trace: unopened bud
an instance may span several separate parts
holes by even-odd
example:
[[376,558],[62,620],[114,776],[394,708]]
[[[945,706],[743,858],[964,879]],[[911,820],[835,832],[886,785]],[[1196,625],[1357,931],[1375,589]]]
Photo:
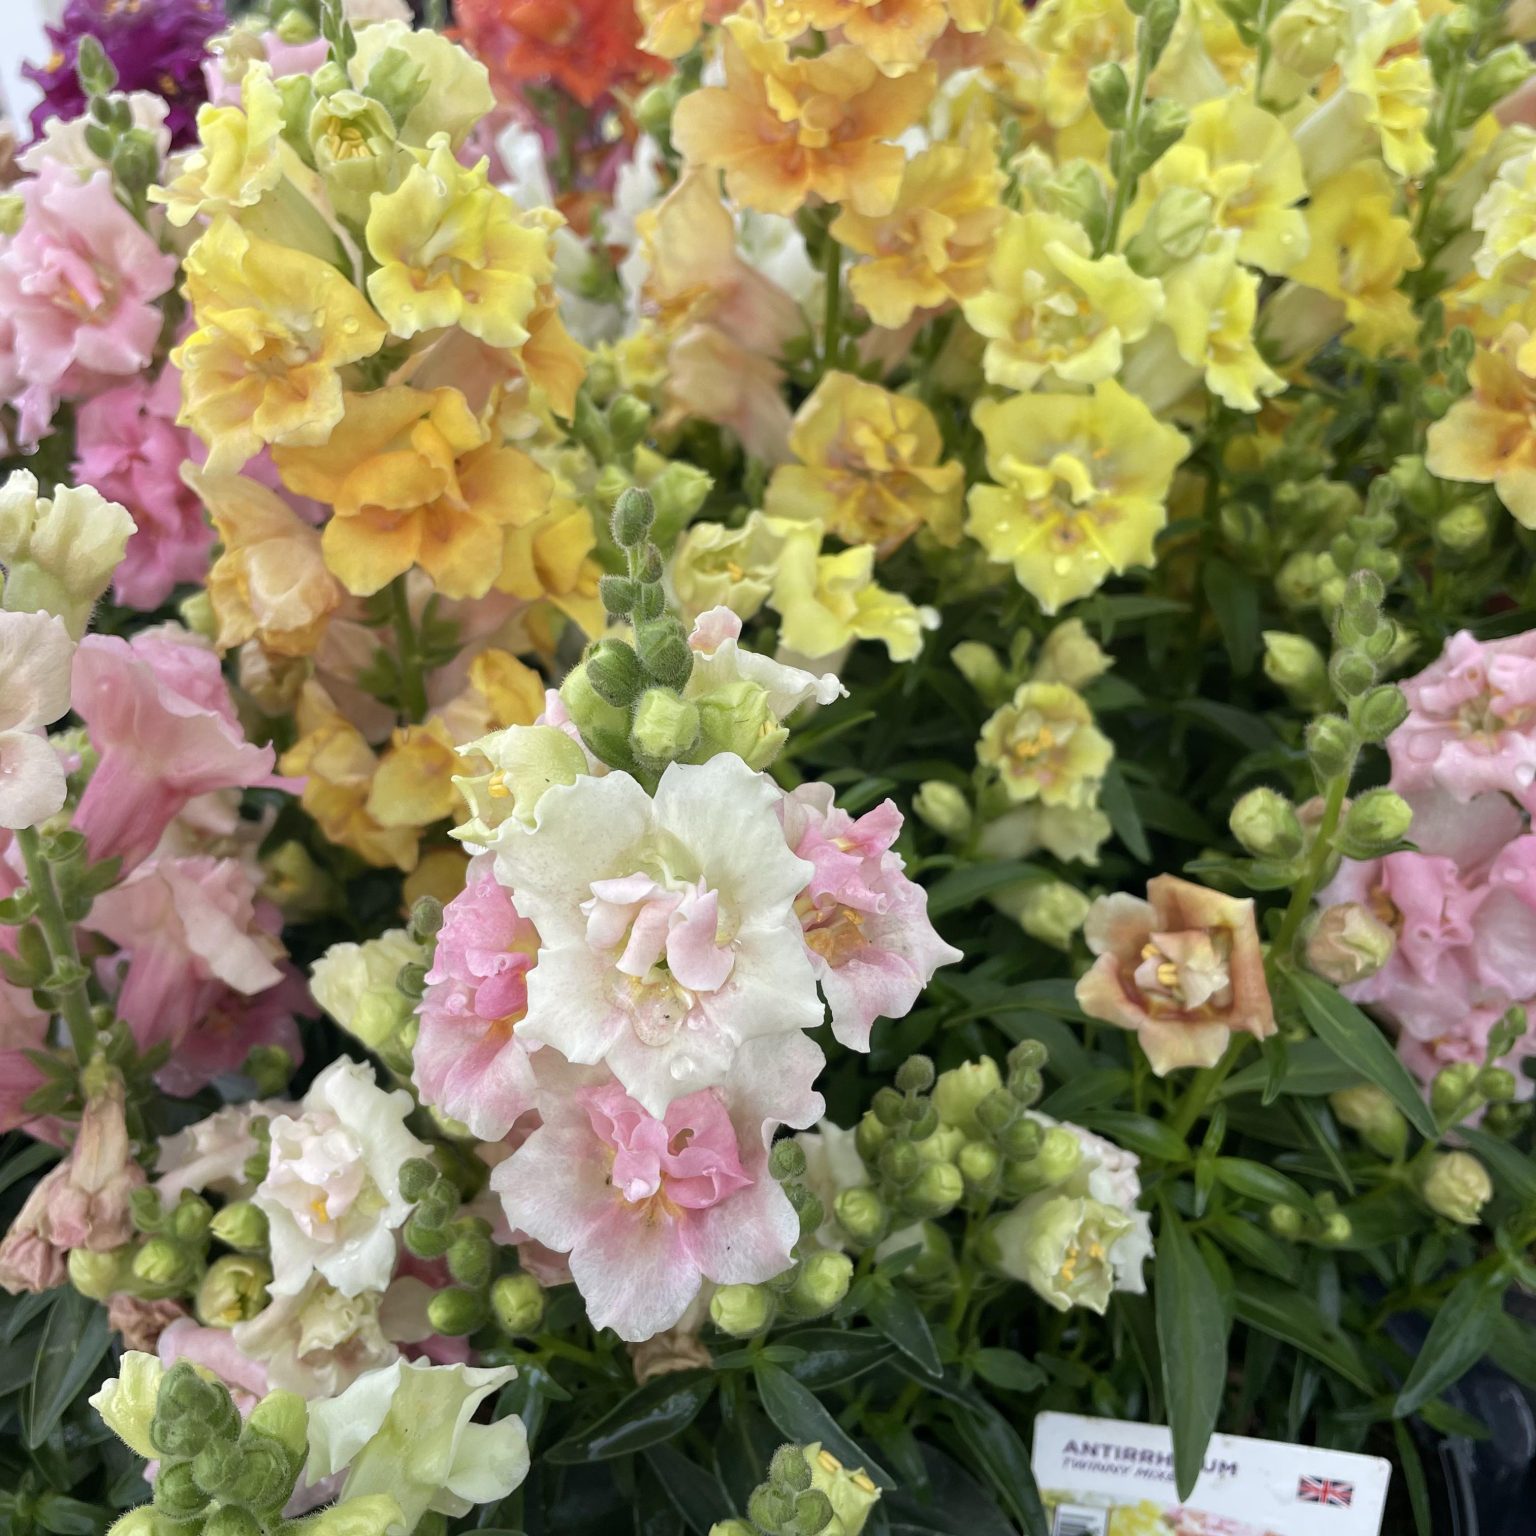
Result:
[[636,487],[628,487],[620,494],[615,503],[612,518],[612,531],[615,542],[623,549],[636,548],[644,542],[655,521],[655,508],[652,498],[647,492]]
[[932,1100],[942,1122],[961,1131],[969,1138],[974,1139],[982,1135],[982,1127],[977,1118],[977,1108],[988,1096],[1003,1091],[1000,1069],[991,1057],[983,1057],[940,1074],[934,1086]]
[[196,1292],[194,1309],[199,1320],[207,1327],[230,1328],[257,1315],[267,1303],[272,1271],[265,1259],[252,1255],[230,1255],[217,1260],[208,1268]]
[[1297,708],[1311,710],[1327,706],[1332,697],[1328,677],[1326,660],[1318,647],[1304,636],[1278,631],[1266,631],[1263,636],[1265,646],[1264,671],[1271,681],[1281,688]]
[[973,821],[971,806],[964,792],[955,785],[943,780],[928,780],[921,785],[913,801],[913,809],[926,824],[947,837],[960,840],[968,835]]
[[1322,1243],[1336,1245],[1349,1241],[1352,1235],[1352,1224],[1347,1216],[1341,1212],[1336,1210],[1324,1216],[1318,1239]]
[[700,732],[700,716],[696,706],[667,687],[656,687],[648,690],[641,698],[635,712],[630,739],[635,753],[642,761],[654,764],[667,764],[690,753],[698,741]]
[[[694,656],[681,625],[676,619],[664,616],[639,623],[636,632],[636,651],[648,677],[664,689],[680,690],[687,684],[693,668]],[[693,739],[697,739],[696,710]]]
[[275,1442],[301,1463],[308,1453],[308,1411],[305,1399],[291,1391],[278,1390],[269,1393],[252,1410],[246,1424],[247,1434],[258,1434]]
[[1285,860],[1295,857],[1303,847],[1303,832],[1294,807],[1289,800],[1271,788],[1261,786],[1243,795],[1234,806],[1230,819],[1231,830],[1247,851],[1257,857]]
[[497,1322],[506,1333],[513,1336],[530,1336],[538,1332],[546,1312],[546,1301],[543,1289],[531,1274],[521,1272],[499,1277],[491,1287],[491,1303]]
[[911,1214],[920,1217],[936,1218],[948,1214],[964,1196],[964,1182],[959,1169],[952,1162],[931,1163],[923,1168],[909,1188],[904,1192],[903,1203]]
[[1464,502],[1453,507],[1434,522],[1433,531],[1435,542],[1450,553],[1459,555],[1475,553],[1486,543],[1492,525],[1488,510],[1482,503]]
[[915,1055],[908,1058],[897,1071],[895,1082],[897,1089],[904,1093],[923,1093],[933,1086],[935,1079],[935,1069],[931,1059],[922,1055]]
[[804,1149],[794,1137],[788,1137],[776,1142],[771,1150],[768,1163],[770,1176],[779,1182],[801,1178],[806,1174],[807,1162]]
[[871,1109],[864,1114],[855,1130],[855,1145],[860,1157],[866,1165],[873,1165],[880,1149],[890,1137],[890,1130]]
[[1347,721],[1339,715],[1329,714],[1314,719],[1306,730],[1307,751],[1315,773],[1320,782],[1333,779],[1345,773],[1352,767],[1358,747],[1358,737]]
[[950,652],[950,658],[956,668],[982,698],[985,703],[1000,697],[1008,691],[1009,683],[1002,661],[993,647],[977,640],[957,644]]
[[194,1472],[194,1463],[180,1462],[162,1467],[154,1485],[154,1504],[159,1511],[170,1519],[177,1521],[190,1519],[205,1509],[210,1501],[208,1492],[204,1490]]
[[790,1307],[801,1317],[816,1317],[824,1315],[838,1305],[847,1294],[852,1280],[853,1264],[847,1254],[825,1249],[814,1253],[805,1259],[787,1297]]
[[143,1286],[159,1292],[169,1293],[183,1289],[190,1283],[195,1273],[195,1265],[190,1255],[171,1239],[156,1237],[147,1241],[134,1258],[132,1266],[133,1277]]
[[437,1292],[430,1298],[427,1309],[428,1320],[435,1332],[451,1337],[460,1337],[473,1332],[484,1324],[487,1314],[486,1303],[480,1294],[454,1287]]
[[636,652],[625,642],[610,639],[598,642],[586,660],[586,677],[592,688],[604,702],[617,708],[627,708],[632,705],[644,686],[644,675]]
[[622,764],[629,760],[630,710],[609,704],[594,688],[583,664],[572,669],[560,687],[560,697],[587,746],[598,756],[611,765]]
[[1449,1065],[1436,1074],[1430,1088],[1430,1102],[1432,1114],[1441,1125],[1450,1125],[1464,1119],[1482,1104],[1478,1084],[1480,1070],[1475,1064],[1462,1062]]
[[1481,1211],[1493,1195],[1492,1181],[1482,1163],[1468,1152],[1453,1151],[1435,1155],[1420,1191],[1428,1207],[1438,1214],[1463,1225],[1473,1225],[1478,1221]]
[[1353,712],[1355,722],[1361,738],[1366,742],[1378,743],[1386,740],[1406,719],[1409,711],[1407,700],[1401,689],[1394,685],[1387,684],[1370,690],[1356,705]]
[[1275,1234],[1290,1241],[1297,1241],[1302,1235],[1305,1228],[1305,1220],[1301,1212],[1294,1207],[1287,1204],[1277,1204],[1270,1207],[1268,1213],[1268,1222]]
[[1129,94],[1129,83],[1123,67],[1116,62],[1111,61],[1098,64],[1088,74],[1088,93],[1093,109],[1104,125],[1113,130],[1123,126]]
[[1492,1104],[1513,1102],[1518,1090],[1518,1081],[1514,1073],[1506,1069],[1497,1067],[1488,1067],[1479,1072],[1476,1082],[1477,1090]]
[[1080,930],[1092,905],[1091,900],[1075,886],[1066,881],[1051,879],[1022,881],[994,892],[991,898],[994,905],[1014,919],[1025,933],[1038,941],[1069,952],[1075,937]]
[[[264,1536],[264,1524],[250,1511],[237,1506],[224,1506],[210,1513],[202,1529],[202,1536]],[[114,1526],[114,1536],[122,1529]],[[162,1536],[162,1533],[156,1532],[154,1536]]]
[[773,1295],[764,1286],[748,1284],[734,1284],[719,1288],[710,1300],[710,1316],[716,1327],[734,1338],[749,1338],[761,1333],[771,1321],[775,1305]]
[[984,1193],[989,1191],[998,1174],[1002,1162],[998,1152],[986,1142],[974,1141],[967,1143],[959,1152],[956,1163],[969,1193]]
[[892,1140],[882,1147],[877,1159],[878,1168],[885,1178],[898,1185],[904,1186],[915,1179],[921,1167],[921,1160],[916,1148],[910,1141],[900,1141]]
[[857,1246],[866,1247],[880,1240],[887,1228],[888,1214],[883,1200],[877,1190],[867,1185],[842,1190],[834,1201],[834,1212],[838,1224]]
[[1413,821],[1413,809],[1404,798],[1391,789],[1380,788],[1367,791],[1354,800],[1345,817],[1338,841],[1339,846],[1348,856],[1358,859],[1374,858],[1391,851],[1408,833]]
[[69,1280],[74,1289],[90,1300],[104,1302],[114,1293],[123,1287],[130,1264],[131,1249],[126,1246],[109,1252],[95,1252],[82,1248],[71,1249],[67,1261]]
[[1407,1125],[1405,1118],[1383,1091],[1372,1084],[1363,1084],[1331,1094],[1328,1102],[1339,1121],[1354,1130],[1375,1150],[1382,1155],[1396,1160],[1406,1147]]
[[1326,908],[1319,916],[1307,940],[1306,961],[1312,971],[1337,987],[1365,980],[1379,972],[1391,957],[1396,947],[1396,934],[1361,903],[1345,902]]

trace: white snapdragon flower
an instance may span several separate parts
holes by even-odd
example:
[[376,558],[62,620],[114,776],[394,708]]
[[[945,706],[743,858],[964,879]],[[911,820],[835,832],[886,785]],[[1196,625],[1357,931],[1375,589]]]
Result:
[[297,1116],[276,1116],[270,1123],[270,1164],[252,1200],[268,1217],[274,1278],[269,1288],[273,1296],[294,1296],[317,1272],[347,1297],[386,1288],[394,1268],[397,1248],[395,1234],[412,1209],[399,1192],[400,1165],[429,1151],[403,1124],[414,1105],[408,1092],[381,1090],[370,1067],[341,1058],[321,1073],[305,1096]]
[[489,1425],[471,1422],[481,1402],[516,1376],[514,1368],[478,1369],[458,1364],[440,1367],[400,1360],[385,1369],[365,1373],[338,1397],[309,1406],[309,1459],[305,1476],[310,1484],[346,1471],[341,1500],[384,1496],[394,1500],[402,1514],[401,1530],[411,1532],[428,1511],[461,1516],[477,1504],[495,1503],[519,1487],[529,1468],[526,1433],[520,1419],[512,1415]]
[[270,1387],[295,1392],[308,1400],[336,1396],[365,1373],[396,1360],[400,1351],[385,1335],[381,1323],[382,1293],[368,1290],[352,1297],[344,1294],[316,1274],[295,1294],[276,1296],[252,1318],[234,1325],[230,1338],[241,1353],[265,1366]]
[[672,1100],[724,1082],[740,1044],[755,1037],[816,1027],[825,1016],[793,907],[813,868],[788,850],[776,811],[781,794],[771,780],[726,753],[700,765],[670,765],[652,798],[630,774],[615,773],[546,789],[529,832],[509,822],[497,831],[494,872],[542,939],[538,962],[528,976],[528,1010],[518,1032],[582,1064],[606,1063],[630,1095],[650,1113],[661,1117]]

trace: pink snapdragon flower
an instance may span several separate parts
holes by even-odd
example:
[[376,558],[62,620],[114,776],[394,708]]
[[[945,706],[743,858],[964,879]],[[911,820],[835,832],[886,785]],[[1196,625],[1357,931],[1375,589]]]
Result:
[[890,850],[904,823],[899,809],[889,799],[856,820],[834,804],[831,786],[813,783],[800,786],[783,800],[780,809],[789,848],[815,870],[796,906],[810,959],[830,1008],[834,1036],[849,1049],[868,1051],[872,1026],[877,1017],[900,1018],[908,1012],[938,967],[963,959],[962,952],[942,940],[927,917],[927,892],[906,877],[902,858]]
[[66,796],[65,769],[42,729],[70,711],[70,669],[75,646],[60,617],[40,612],[0,612],[0,828],[17,829],[35,826],[62,809]]
[[495,1168],[491,1180],[512,1227],[569,1258],[570,1270],[595,1327],[611,1327],[630,1343],[642,1342],[678,1323],[706,1279],[719,1284],[764,1282],[786,1269],[800,1228],[792,1205],[767,1170],[767,1155],[776,1123],[807,1127],[820,1117],[823,1101],[811,1086],[824,1061],[818,1047],[802,1034],[753,1039],[738,1049],[731,1081],[672,1100],[661,1117],[648,1113],[605,1069],[572,1067],[551,1051],[537,1057],[542,1123],[519,1149]]
[[1392,765],[1392,786],[1401,794],[1437,787],[1464,801],[1482,792],[1507,792],[1529,811],[1536,810],[1536,631],[1482,643],[1465,630],[1451,637],[1438,660],[1401,686],[1411,708],[1408,717],[1386,743]]
[[93,859],[121,856],[130,868],[152,850],[167,826],[193,797],[221,788],[262,786],[291,787],[291,781],[273,777],[274,749],[246,742],[215,652],[188,632],[170,625],[137,633],[130,642],[114,636],[88,635],[78,648],[73,668],[73,702],[101,759],[75,811],[74,826],[87,837]]
[[121,953],[102,964],[104,973],[121,977],[116,1006],[143,1051],[168,1044],[174,1053],[156,1078],[169,1092],[189,1094],[221,1074],[237,1071],[257,1044],[276,1044],[294,1054],[300,1049],[293,1013],[305,1011],[306,990],[296,971],[282,968],[281,915],[272,904],[259,900],[250,870],[236,860],[197,856],[185,858],[156,857],[97,898],[88,921],[91,928],[119,945]]
[[527,975],[535,962],[539,940],[533,925],[520,916],[508,892],[495,879],[488,859],[473,863],[464,890],[448,904],[420,1009],[420,1029],[414,1049],[414,1080],[425,1101],[467,1125],[472,1134],[486,1141],[498,1140],[534,1103],[536,1087],[527,1044],[516,1033],[528,1005]]
[[0,252],[0,305],[14,331],[14,365],[20,385],[20,431],[24,441],[35,442],[46,430],[59,400],[93,394],[118,379],[141,372],[152,358],[164,319],[156,303],[173,285],[178,265],[116,199],[110,173],[101,169],[85,179],[57,162],[48,162],[18,189],[25,210],[20,228]]
[[118,604],[149,611],[164,603],[178,583],[201,581],[207,574],[213,534],[199,497],[180,479],[183,462],[196,456],[196,438],[175,423],[180,404],[180,375],[168,364],[157,380],[135,379],[84,402],[77,415],[74,478],[129,510],[136,527],[112,582]]

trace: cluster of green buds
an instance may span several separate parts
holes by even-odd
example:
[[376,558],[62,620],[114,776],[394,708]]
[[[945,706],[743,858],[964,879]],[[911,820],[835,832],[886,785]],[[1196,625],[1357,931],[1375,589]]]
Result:
[[1353,1232],[1351,1222],[1339,1207],[1336,1197],[1330,1192],[1322,1192],[1306,1206],[1280,1201],[1269,1206],[1267,1216],[1270,1229],[1277,1236],[1294,1243],[1307,1243],[1322,1247],[1336,1246],[1348,1241]]
[[770,1461],[767,1480],[756,1488],[748,1499],[746,1519],[728,1519],[713,1526],[708,1536],[859,1536],[880,1493],[863,1471],[850,1471],[817,1442],[805,1446],[783,1445]]
[[[1493,490],[1441,479],[1431,474],[1420,455],[1399,456],[1388,473],[1406,513],[1432,537],[1438,559],[1452,569],[1481,560],[1489,552],[1492,532],[1500,516]],[[1447,397],[1453,392],[1448,384],[1433,387]],[[1452,337],[1471,336],[1464,328],[1458,328]],[[1461,389],[1465,389],[1465,364],[1461,364]]]
[[[208,1261],[214,1213],[206,1199],[186,1190],[174,1206],[165,1207],[154,1189],[141,1186],[131,1197],[130,1212],[137,1235],[123,1246],[108,1252],[72,1251],[69,1260],[70,1280],[76,1289],[91,1299],[102,1300],[121,1291],[147,1299],[196,1296],[211,1271]],[[262,1305],[265,1301],[264,1280],[259,1290]]]
[[[485,1326],[492,1318],[492,1287],[497,1275],[498,1251],[492,1240],[490,1224],[482,1218],[460,1214],[470,1169],[457,1166],[458,1180],[427,1157],[408,1159],[401,1167],[398,1180],[402,1197],[415,1206],[401,1233],[406,1249],[419,1259],[444,1259],[454,1283],[434,1294],[428,1304],[428,1317],[434,1330],[448,1336],[467,1336]],[[452,1156],[440,1148],[439,1158]]]
[[804,1182],[808,1167],[804,1151],[794,1138],[779,1139],[769,1154],[769,1174],[780,1183],[798,1218],[799,1235],[793,1249],[791,1265],[770,1281],[760,1284],[737,1284],[720,1287],[711,1298],[710,1313],[717,1328],[733,1337],[746,1338],[761,1334],[780,1317],[801,1321],[822,1317],[841,1304],[849,1291],[853,1275],[853,1262],[839,1249],[820,1246],[816,1236],[828,1217],[822,1199]]
[[161,1459],[152,1497],[156,1536],[200,1532],[205,1536],[264,1536],[279,1522],[307,1456],[307,1411],[301,1398],[290,1392],[273,1392],[255,1406],[244,1423],[225,1385],[202,1377],[188,1362],[178,1362],[161,1378],[148,1438]]
[[1507,1132],[1530,1112],[1523,1106],[1516,1106],[1517,1079],[1514,1072],[1496,1064],[1509,1053],[1527,1030],[1527,1011],[1520,1005],[1511,1006],[1490,1031],[1483,1065],[1469,1062],[1449,1064],[1437,1073],[1430,1090],[1430,1108],[1442,1132],[1486,1111],[1494,1129]]
[[402,963],[395,976],[394,996],[384,993],[372,1005],[378,1044],[374,1046],[391,1071],[403,1080],[408,1080],[413,1067],[413,1054],[420,1023],[416,1011],[425,993],[427,976],[431,968],[436,940],[444,921],[443,904],[433,896],[421,896],[412,906],[405,937],[416,953]]
[[142,225],[148,219],[148,189],[158,181],[161,169],[158,145],[152,132],[135,126],[128,97],[114,92],[119,79],[115,68],[95,37],[87,33],[80,40],[75,67],[82,92],[88,101],[85,146],[110,169],[115,189],[124,205]]

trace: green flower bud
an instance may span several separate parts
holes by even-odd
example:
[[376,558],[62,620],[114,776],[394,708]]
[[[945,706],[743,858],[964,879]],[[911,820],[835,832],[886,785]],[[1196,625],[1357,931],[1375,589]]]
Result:
[[819,1317],[829,1312],[841,1302],[847,1294],[852,1280],[853,1266],[851,1259],[842,1252],[826,1249],[815,1252],[806,1258],[786,1298],[790,1306],[801,1317]]
[[264,1536],[264,1529],[260,1520],[248,1510],[233,1506],[226,1506],[211,1512],[203,1529],[202,1536]]
[[194,1309],[200,1322],[209,1327],[230,1328],[257,1315],[267,1305],[268,1293],[267,1288],[272,1279],[272,1269],[265,1259],[249,1255],[230,1255],[215,1261],[207,1270],[196,1292]]
[[790,734],[775,715],[769,693],[759,684],[742,678],[713,688],[695,698],[699,723],[699,738],[690,759],[700,763],[721,752],[735,753],[756,771],[764,771],[780,753]]
[[922,821],[945,836],[954,839],[964,839],[969,833],[973,820],[971,806],[964,792],[956,786],[944,780],[928,780],[921,785],[913,801],[913,809]]
[[519,1272],[499,1277],[493,1284],[491,1290],[491,1304],[497,1322],[506,1333],[513,1336],[531,1336],[539,1331],[545,1315],[546,1303],[543,1289],[531,1274]]
[[450,1275],[462,1285],[474,1288],[486,1286],[491,1278],[494,1261],[494,1250],[488,1238],[475,1234],[459,1238],[450,1245],[446,1257]]
[[998,1175],[1002,1161],[996,1150],[986,1142],[972,1141],[966,1143],[960,1151],[956,1163],[969,1193],[989,1193]]
[[1268,1223],[1275,1234],[1289,1241],[1295,1241],[1300,1238],[1305,1228],[1305,1220],[1301,1212],[1294,1207],[1286,1204],[1277,1204],[1270,1207],[1267,1214]]
[[989,1093],[977,1102],[975,1109],[976,1122],[982,1131],[993,1136],[999,1135],[1019,1117],[1019,1106],[1012,1096],[1003,1088]]
[[812,1486],[826,1495],[832,1507],[836,1536],[858,1536],[866,1525],[870,1512],[880,1496],[878,1488],[862,1469],[848,1469],[818,1442],[805,1446],[805,1456],[811,1468]]
[[[1038,1151],[1019,1165],[1010,1163],[1004,1173],[1009,1195],[1016,1197],[1063,1183],[1076,1171],[1082,1156],[1081,1145],[1074,1134],[1063,1126],[1039,1127],[1037,1122],[1026,1122],[1040,1133]],[[1026,1187],[1019,1188],[1021,1179]]]
[[1421,1194],[1432,1211],[1460,1224],[1473,1226],[1493,1194],[1492,1182],[1484,1166],[1471,1154],[1461,1151],[1436,1154],[1421,1185]]
[[935,1069],[931,1059],[920,1054],[909,1057],[898,1070],[895,1079],[896,1088],[903,1093],[923,1093],[933,1086],[935,1079]]
[[[733,1518],[713,1524],[710,1528],[708,1536],[760,1536],[759,1528],[741,1520]],[[660,93],[657,88],[653,88],[642,100],[642,104],[651,97]]]
[[1094,111],[1104,125],[1112,130],[1123,127],[1129,94],[1129,83],[1124,70],[1118,63],[1111,61],[1096,65],[1088,74],[1088,94]]
[[1230,825],[1234,835],[1249,853],[1261,858],[1290,859],[1300,853],[1303,845],[1303,834],[1299,819],[1291,802],[1273,789],[1262,787],[1248,792],[1239,799],[1231,813]]
[[925,1166],[904,1194],[903,1205],[913,1216],[934,1218],[946,1215],[958,1205],[964,1194],[964,1182],[958,1167],[948,1161]]
[[873,1165],[880,1148],[890,1137],[890,1129],[884,1125],[873,1110],[865,1112],[855,1130],[855,1145],[861,1159],[868,1165]]
[[883,1200],[877,1190],[868,1186],[859,1186],[840,1191],[834,1202],[834,1213],[839,1226],[858,1247],[866,1247],[879,1241],[885,1233],[888,1222],[888,1214]]
[[636,487],[628,487],[620,494],[615,503],[612,516],[612,532],[615,542],[623,549],[635,549],[644,542],[655,521],[655,504],[647,492]]
[[1352,1223],[1341,1211],[1332,1211],[1324,1217],[1318,1239],[1321,1243],[1337,1245],[1348,1241],[1352,1235]]
[[694,657],[681,624],[672,616],[664,616],[641,622],[636,628],[636,649],[645,671],[653,682],[666,689],[679,690],[684,688],[692,673]]
[[1043,1145],[1045,1133],[1037,1122],[1022,1118],[1005,1127],[997,1136],[997,1144],[1004,1157],[1012,1159],[1032,1158],[1038,1155]]
[[1469,71],[1463,82],[1459,104],[1462,126],[1470,127],[1488,110],[1518,90],[1531,76],[1532,64],[1521,44],[1509,43],[1494,50]]
[[80,1247],[69,1252],[67,1263],[70,1284],[82,1295],[93,1301],[104,1302],[114,1293],[123,1289],[130,1269],[131,1248],[126,1246],[107,1252],[95,1252]]
[[1431,1084],[1430,1099],[1431,1110],[1438,1123],[1445,1125],[1457,1123],[1480,1108],[1482,1099],[1478,1086],[1480,1069],[1473,1063],[1455,1063],[1442,1069]]
[[734,1284],[719,1288],[710,1300],[710,1316],[717,1329],[735,1338],[750,1338],[764,1331],[772,1320],[775,1304],[773,1294],[764,1286],[748,1284]]
[[1003,1090],[1001,1073],[997,1064],[991,1057],[984,1057],[941,1073],[934,1086],[932,1100],[942,1122],[959,1130],[968,1138],[976,1139],[984,1133],[977,1116],[977,1109],[983,1100]]
[[227,1486],[226,1502],[256,1510],[269,1511],[280,1509],[291,1496],[300,1466],[289,1456],[285,1448],[265,1437],[246,1436],[240,1441],[238,1461],[233,1477]]
[[1009,679],[1002,662],[994,648],[984,643],[967,641],[957,645],[950,651],[950,658],[956,668],[984,701],[999,699],[1009,691]]
[[917,1149],[910,1141],[892,1140],[881,1148],[876,1161],[880,1172],[893,1183],[904,1186],[916,1178],[922,1165]]
[[1392,850],[1408,833],[1413,821],[1412,806],[1392,789],[1380,788],[1366,791],[1353,802],[1345,816],[1337,844],[1350,858],[1363,859],[1378,857]]
[[1342,903],[1324,909],[1313,926],[1306,942],[1306,964],[1315,973],[1336,986],[1343,986],[1366,979],[1380,971],[1393,954],[1396,944],[1395,932],[1360,903]]
[[812,1474],[804,1452],[799,1446],[787,1444],[776,1449],[769,1463],[767,1481],[775,1486],[796,1494],[806,1491],[812,1486]]
[[[1152,206],[1145,223],[1126,248],[1128,257],[1139,272],[1149,276],[1158,276],[1198,253],[1206,238],[1212,223],[1213,202],[1209,193],[1190,187],[1172,187],[1160,194]],[[1268,532],[1257,521],[1251,529],[1244,527],[1243,508],[1234,508],[1233,519],[1242,535],[1239,542],[1252,546]],[[1258,509],[1246,508],[1252,514]]]
[[643,440],[649,427],[652,416],[651,408],[635,395],[623,394],[613,400],[608,410],[609,427],[616,451],[620,454],[627,454]]
[[428,1302],[427,1315],[434,1331],[450,1337],[463,1336],[473,1332],[484,1324],[487,1314],[486,1300],[481,1296],[468,1290],[455,1287],[436,1292]]
[[135,1256],[132,1265],[133,1278],[149,1293],[171,1294],[189,1286],[195,1277],[197,1266],[193,1256],[170,1238],[156,1237],[146,1242]]
[[806,1173],[807,1163],[804,1149],[794,1137],[786,1137],[775,1142],[770,1152],[768,1163],[770,1176],[780,1182],[803,1177]]
[[1337,695],[1343,700],[1355,700],[1367,693],[1376,681],[1377,669],[1368,656],[1357,650],[1347,649],[1338,652],[1331,661],[1329,671],[1330,681]]
[[184,1244],[201,1242],[208,1233],[212,1217],[212,1209],[208,1202],[198,1196],[184,1192],[182,1197],[170,1215],[168,1226],[171,1235]]
[[1363,741],[1374,743],[1385,741],[1408,716],[1408,703],[1400,688],[1390,684],[1374,688],[1356,703],[1352,711],[1355,724]]
[[413,1157],[402,1163],[397,1177],[402,1198],[413,1204],[422,1201],[437,1182],[440,1176],[437,1167],[426,1157]]
[[595,644],[586,661],[586,677],[592,688],[604,702],[617,708],[628,709],[635,702],[645,685],[644,674],[635,651],[627,643],[614,639],[604,639]]
[[1080,930],[1092,905],[1089,898],[1075,886],[1063,880],[1033,879],[1014,884],[993,892],[990,898],[994,906],[1014,920],[1028,936],[1069,953],[1075,936]]
[[246,1423],[246,1434],[263,1436],[283,1448],[290,1458],[295,1459],[301,1464],[308,1454],[308,1409],[304,1399],[292,1391],[277,1390],[271,1392],[254,1407]]
[[209,1496],[199,1484],[194,1474],[194,1463],[180,1462],[162,1466],[155,1480],[153,1495],[156,1509],[172,1520],[188,1520],[203,1511],[209,1503]]
[[830,1500],[821,1489],[811,1488],[800,1494],[795,1501],[794,1518],[790,1528],[796,1536],[821,1536],[824,1532],[834,1536],[835,1515]]
[[697,707],[666,687],[653,687],[641,697],[635,712],[630,738],[631,745],[637,757],[644,762],[659,765],[672,762],[690,753],[700,738],[700,717]]
[[1310,711],[1325,707],[1332,698],[1325,658],[1317,646],[1303,636],[1277,631],[1265,631],[1263,637],[1265,646],[1264,671],[1271,681],[1281,688],[1296,707]]
[[1477,1089],[1491,1104],[1506,1103],[1513,1101],[1518,1090],[1518,1081],[1514,1073],[1504,1068],[1488,1067],[1479,1072],[1476,1083]]
[[1437,544],[1453,555],[1470,555],[1481,549],[1487,541],[1492,525],[1488,508],[1480,502],[1463,502],[1453,507],[1434,522],[1433,535]]
[[1046,206],[1082,225],[1092,238],[1096,238],[1107,220],[1108,210],[1104,185],[1094,167],[1087,160],[1075,159],[1058,168],[1041,189],[1041,199]]
[[1330,1106],[1338,1120],[1358,1133],[1366,1143],[1383,1156],[1395,1159],[1402,1155],[1407,1142],[1407,1121],[1388,1096],[1373,1084],[1363,1084],[1336,1092],[1329,1097]]
[[1353,766],[1359,743],[1356,732],[1343,717],[1329,713],[1313,720],[1306,730],[1306,745],[1313,769],[1320,782],[1330,780],[1348,771]]
[[609,703],[600,696],[587,676],[585,664],[573,668],[560,687],[560,697],[587,746],[596,755],[611,766],[622,767],[632,761],[629,742],[630,712]]
[[[1149,168],[1186,133],[1189,125],[1189,109],[1169,97],[1160,97],[1147,102],[1141,116],[1138,133],[1128,156],[1129,166],[1138,174]],[[1178,0],[1154,0],[1148,12],[1170,17],[1169,28],[1178,16]]]
[[758,1486],[749,1497],[747,1509],[748,1519],[760,1530],[778,1532],[784,1530],[795,1517],[795,1495],[787,1490],[765,1483]]
[[883,1087],[875,1093],[871,1102],[872,1112],[882,1125],[893,1128],[904,1123],[905,1119],[906,1101],[893,1087]]

